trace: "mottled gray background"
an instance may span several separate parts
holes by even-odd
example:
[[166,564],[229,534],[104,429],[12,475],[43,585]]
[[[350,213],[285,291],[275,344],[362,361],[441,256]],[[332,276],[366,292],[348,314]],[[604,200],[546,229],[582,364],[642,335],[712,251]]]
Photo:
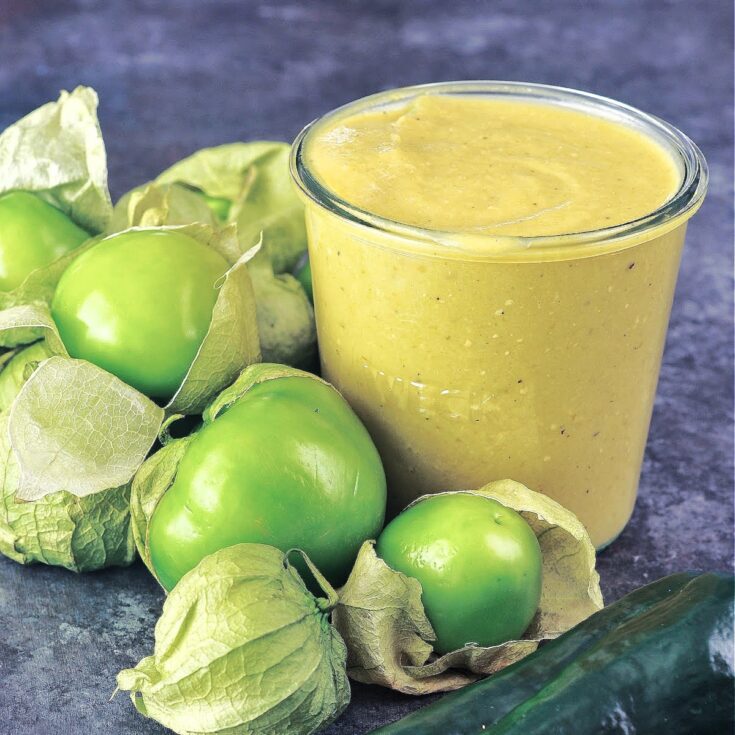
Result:
[[[305,123],[336,105],[385,88],[421,82],[476,78],[526,80],[571,86],[614,97],[666,118],[687,132],[704,150],[711,168],[711,193],[691,227],[676,299],[636,514],[619,541],[601,556],[599,565],[608,601],[675,569],[730,569],[733,549],[732,340],[732,4],[729,0],[503,1],[490,2],[313,0],[301,2],[47,0],[0,0],[0,129],[78,82],[95,86],[101,97],[100,117],[109,153],[111,189],[116,196],[198,148],[239,139],[292,138]],[[56,568],[21,568],[0,560],[0,734],[7,735],[159,734],[164,730],[136,715],[126,696],[109,701],[116,672],[149,652],[162,597],[142,566],[78,577]],[[352,706],[328,734],[357,734],[404,714],[422,703],[375,688],[355,686]]]

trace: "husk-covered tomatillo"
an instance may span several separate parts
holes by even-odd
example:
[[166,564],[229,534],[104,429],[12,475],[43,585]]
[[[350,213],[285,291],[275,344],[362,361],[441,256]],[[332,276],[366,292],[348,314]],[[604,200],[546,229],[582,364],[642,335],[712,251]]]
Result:
[[456,492],[425,497],[405,510],[389,523],[377,540],[376,553],[393,569],[418,580],[422,587],[422,603],[436,635],[434,650],[438,653],[447,653],[470,643],[481,646],[489,646],[520,638],[534,617],[540,600],[542,579],[542,556],[538,541],[531,528],[519,514],[496,500],[469,493]]
[[[99,401],[101,395],[85,395],[89,376],[76,381],[78,365],[70,362],[46,307],[63,271],[95,241],[92,237],[106,228],[112,210],[107,184],[106,153],[97,117],[97,95],[91,88],[79,87],[70,93],[62,92],[57,100],[39,107],[0,133],[0,345],[9,350],[2,355],[0,378],[0,553],[18,562],[53,564],[78,572],[131,563],[135,556],[129,513],[130,475],[113,483],[103,482],[97,493],[85,494],[88,477],[72,445],[77,442],[102,465],[109,455],[99,450],[121,437],[121,424],[130,431],[122,440],[126,452],[136,446],[144,453],[150,445],[147,437],[141,441],[147,418],[154,426],[149,441],[155,437],[157,414],[137,401]],[[50,483],[39,479],[37,470],[51,466],[70,468]],[[96,432],[112,414],[123,420],[102,437]],[[63,402],[75,403],[73,416],[64,416]],[[119,391],[112,397],[123,400]]]
[[21,191],[12,191],[0,195],[0,291],[10,291],[19,287],[31,273],[52,263],[76,248],[91,237],[89,233],[77,225],[63,212],[32,193]]
[[[15,352],[0,373],[0,553],[22,564],[44,563],[63,567],[76,572],[91,571],[111,566],[124,566],[132,563],[136,555],[130,520],[129,505],[130,485],[111,488],[82,498],[66,490],[57,491],[34,502],[19,501],[16,497],[20,484],[20,468],[9,441],[8,410],[34,368],[54,354],[43,339]],[[72,478],[68,489],[74,489]]]
[[260,242],[262,250],[248,264],[255,295],[259,336],[264,361],[310,368],[316,353],[316,330],[314,314],[308,290],[292,273],[307,249],[303,206],[294,192],[288,169],[289,144],[266,141],[252,141],[245,143],[234,143],[198,151],[160,174],[156,180],[126,193],[116,204],[107,232],[112,233],[137,225],[180,225],[195,222],[205,222],[215,227],[235,226],[241,252]]
[[327,598],[314,598],[284,554],[272,547],[258,544],[241,544],[217,551],[204,559],[184,577],[168,597],[155,630],[154,654],[144,659],[134,668],[119,672],[117,679],[118,688],[129,691],[137,710],[181,735],[223,734],[232,735],[309,735],[333,721],[345,709],[351,696],[345,670],[346,651],[342,639],[329,623],[329,613],[336,602],[336,593],[307,560]]
[[57,101],[48,103],[33,111],[0,133],[0,309],[32,302],[49,301],[58,278],[87,240],[102,231],[108,223],[112,209],[107,184],[106,153],[97,117],[98,98],[93,89],[78,86],[72,93],[62,92]]
[[[394,569],[376,554],[374,542],[368,541],[362,547],[347,583],[342,588],[333,619],[348,648],[348,675],[358,681],[385,686],[412,695],[456,689],[503,668],[533,652],[543,640],[557,637],[602,607],[602,597],[595,565],[595,551],[585,527],[573,514],[548,497],[511,480],[499,480],[476,490],[441,493],[416,500],[403,515],[408,527],[395,526],[395,538],[389,525],[382,551],[396,565]],[[521,554],[521,562],[533,562],[533,540],[528,537],[528,529],[535,536],[541,557],[541,586],[537,609],[525,632],[520,629],[525,623],[519,607],[529,615],[536,602],[535,563],[516,565],[511,556]],[[475,635],[500,632],[504,636],[520,631],[523,635],[494,645],[479,645],[467,629],[476,625]],[[520,546],[514,534],[495,533],[496,516],[509,530],[521,528]],[[412,517],[429,523],[413,528]],[[499,565],[498,551],[511,557]],[[416,568],[437,566],[417,575]],[[442,519],[450,526],[445,534],[442,530]],[[524,566],[529,575],[526,587],[523,576]],[[428,616],[436,618],[436,631]],[[439,543],[432,550],[432,537]],[[505,601],[494,599],[497,592]]]
[[[44,303],[35,302],[0,310],[0,344],[13,348],[44,339],[53,354],[38,364],[14,400],[9,416],[9,431],[12,447],[21,470],[18,498],[35,501],[58,490],[67,490],[81,497],[128,483],[154,443],[166,414],[196,415],[248,365],[260,359],[254,296],[246,264],[258,248],[241,254],[232,228],[215,229],[202,223],[178,227],[141,227],[83,245],[85,251],[65,274],[54,300],[54,315]],[[139,263],[151,266],[142,273],[136,273],[137,262],[122,256],[130,243],[141,256]],[[150,392],[158,402],[141,392],[140,387]]]
[[195,435],[170,442],[145,462],[134,481],[131,503],[136,539],[142,557],[168,591],[207,554],[236,543],[265,543],[285,550],[295,547],[304,550],[333,585],[344,583],[362,542],[379,534],[385,514],[386,488],[382,463],[368,432],[340,394],[332,386],[310,374],[284,366],[265,363],[248,367],[231,387],[222,392],[204,413],[203,426]]
[[250,247],[262,237],[266,252],[276,274],[292,271],[306,247],[306,230],[302,203],[296,193],[289,174],[290,144],[271,140],[232,143],[200,150],[176,163],[157,177],[154,183],[183,185],[201,194],[207,205],[219,220],[237,224],[240,239],[244,247]]
[[257,307],[258,325],[264,361],[291,365],[302,368],[308,368],[312,363],[316,354],[316,329],[313,309],[308,294],[300,282],[289,273],[275,274],[265,252],[255,257],[249,266]]
[[61,277],[52,302],[52,314],[70,356],[87,360],[110,372],[150,397],[166,400],[171,398],[181,384],[208,331],[217,297],[216,285],[229,268],[227,261],[217,252],[180,231],[138,229],[107,237],[76,259]]
[[[43,562],[81,571],[130,562],[134,555],[128,502],[130,482],[156,440],[167,414],[197,415],[245,366],[261,359],[255,300],[247,263],[259,249],[240,247],[233,226],[216,226],[196,218],[179,227],[163,227],[152,217],[121,228],[117,246],[98,235],[112,223],[105,150],[96,114],[97,96],[92,89],[81,87],[38,109],[0,133],[0,255],[4,261],[20,241],[32,256],[35,244],[26,231],[53,251],[49,259],[36,262],[25,276],[16,268],[12,291],[0,291],[0,348],[0,404],[3,438],[0,454],[0,552],[22,563]],[[90,239],[61,253],[55,250],[60,232]],[[67,274],[55,308],[56,324],[49,307],[62,274]],[[106,258],[121,243],[139,246]],[[198,193],[189,193],[209,217],[209,209]]]

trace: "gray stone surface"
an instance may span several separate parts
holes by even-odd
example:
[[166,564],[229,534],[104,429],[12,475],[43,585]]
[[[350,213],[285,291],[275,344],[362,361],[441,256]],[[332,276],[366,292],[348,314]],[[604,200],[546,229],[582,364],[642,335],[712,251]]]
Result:
[[[116,196],[197,148],[237,139],[292,138],[303,124],[339,103],[392,86],[457,78],[489,78],[537,81],[582,88],[621,99],[666,118],[686,131],[703,149],[711,166],[711,194],[692,223],[674,309],[636,513],[625,533],[598,561],[608,601],[674,569],[730,569],[733,551],[732,481],[733,469],[732,420],[732,4],[727,0],[704,0],[698,3],[662,0],[441,2],[314,0],[307,2],[193,1],[3,0],[0,4],[0,128],[77,83],[93,84],[101,96],[101,120],[109,151],[111,188]],[[0,560],[0,735],[156,734],[164,730],[136,715],[126,696],[109,701],[116,672],[149,652],[162,596],[142,566],[78,577],[59,569],[22,567]],[[328,731],[332,735],[360,734],[423,703],[382,690],[356,686],[348,713]]]

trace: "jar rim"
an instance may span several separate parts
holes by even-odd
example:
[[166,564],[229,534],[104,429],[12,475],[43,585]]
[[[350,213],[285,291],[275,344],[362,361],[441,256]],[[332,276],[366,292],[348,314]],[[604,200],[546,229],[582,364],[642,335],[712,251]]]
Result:
[[[302,196],[337,216],[357,224],[418,244],[442,245],[462,253],[497,255],[507,253],[537,252],[542,249],[561,248],[565,251],[583,246],[600,246],[635,239],[653,229],[671,229],[692,215],[700,205],[707,189],[708,175],[707,163],[700,149],[679,129],[659,118],[624,103],[588,92],[544,84],[502,81],[481,80],[432,83],[409,86],[377,93],[340,106],[308,124],[297,136],[292,147],[290,162],[291,175]],[[553,104],[594,114],[633,127],[657,140],[670,154],[681,171],[681,182],[676,192],[655,210],[638,218],[612,226],[577,232],[534,236],[469,233],[441,230],[407,224],[374,213],[351,204],[320,182],[305,162],[304,149],[317,126],[335,118],[388,105],[400,105],[414,97],[423,94],[452,95],[474,95]]]

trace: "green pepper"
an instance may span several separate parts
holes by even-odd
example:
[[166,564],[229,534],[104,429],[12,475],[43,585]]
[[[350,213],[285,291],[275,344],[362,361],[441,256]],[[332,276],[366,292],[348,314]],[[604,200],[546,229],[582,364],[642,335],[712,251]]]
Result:
[[0,195],[0,291],[10,291],[20,286],[31,273],[54,262],[89,239],[90,234],[78,226],[63,212],[32,193],[16,190]]
[[455,492],[426,497],[417,502],[394,519],[384,530],[377,541],[376,552],[392,569],[419,580],[422,588],[422,603],[436,635],[434,651],[444,654],[472,643],[482,646],[491,646],[520,638],[536,613],[541,595],[542,559],[538,540],[528,523],[516,512],[493,499],[467,493]]
[[285,550],[296,547],[304,551],[333,585],[343,584],[362,543],[378,534],[384,521],[386,489],[382,462],[367,431],[341,395],[327,383],[305,373],[267,364],[253,366],[242,375],[246,379],[255,371],[276,376],[255,383],[208,423],[192,438],[177,467],[174,481],[154,509],[147,532],[150,561],[160,582],[170,591],[184,574],[195,567],[201,559],[219,549],[239,543],[263,543]]
[[595,614],[528,657],[485,680],[469,686],[397,722],[375,730],[375,735],[447,735],[546,735],[552,733],[611,735],[638,733],[648,735],[718,735],[728,732],[733,722],[733,597],[735,590],[732,575],[682,573],[666,577],[637,590]]
[[183,233],[174,231],[134,230],[108,237],[84,253],[64,272],[53,298],[52,313],[62,339],[70,355],[96,364],[152,398],[169,400],[181,384],[208,330],[217,296],[216,283],[228,269],[228,263],[219,253]]

